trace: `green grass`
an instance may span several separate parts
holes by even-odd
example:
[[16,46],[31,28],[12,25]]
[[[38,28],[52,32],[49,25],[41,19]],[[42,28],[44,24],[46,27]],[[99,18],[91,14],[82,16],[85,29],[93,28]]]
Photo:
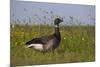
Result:
[[26,42],[35,37],[38,37],[42,35],[48,35],[52,33],[53,33],[53,27],[49,26],[45,26],[41,25],[39,29],[39,26],[25,26],[15,25],[15,27],[13,28],[11,28],[11,37],[10,35],[11,39],[11,65],[15,66],[22,65],[28,65],[45,64],[58,63],[62,63],[79,62],[87,62],[94,61],[95,59],[95,27],[93,26],[62,26],[60,27],[61,37],[61,41],[60,46],[53,52],[55,53],[51,52],[45,53],[45,54],[34,50],[29,48],[25,48],[25,42]]

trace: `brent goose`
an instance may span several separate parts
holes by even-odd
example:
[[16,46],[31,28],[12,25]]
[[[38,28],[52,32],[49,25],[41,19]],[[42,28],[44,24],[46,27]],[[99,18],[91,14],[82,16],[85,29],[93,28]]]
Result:
[[59,23],[63,22],[63,17],[62,19],[60,18],[56,18],[54,21],[55,29],[54,27],[55,31],[52,35],[46,36],[42,36],[38,38],[34,38],[31,40],[27,42],[26,41],[26,46],[29,48],[34,48],[35,50],[44,51],[53,50],[58,47],[60,43],[61,37],[59,29]]

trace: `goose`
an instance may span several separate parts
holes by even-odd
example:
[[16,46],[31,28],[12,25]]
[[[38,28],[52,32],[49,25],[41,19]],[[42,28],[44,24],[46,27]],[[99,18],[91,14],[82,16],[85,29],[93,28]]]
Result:
[[53,50],[59,46],[61,39],[61,37],[59,29],[59,25],[62,21],[63,23],[63,18],[55,18],[54,23],[54,30],[55,30],[53,34],[47,36],[43,36],[35,38],[34,38],[31,40],[27,42],[26,43],[26,47],[29,48],[34,48],[36,50],[42,51],[46,51]]

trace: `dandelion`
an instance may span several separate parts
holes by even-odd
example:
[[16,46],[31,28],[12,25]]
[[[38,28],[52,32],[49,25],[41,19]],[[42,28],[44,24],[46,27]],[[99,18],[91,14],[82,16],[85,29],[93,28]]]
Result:
[[19,43],[15,42],[15,46],[16,45]]
[[66,37],[63,38],[66,39]]
[[83,40],[84,40],[83,36],[82,39]]

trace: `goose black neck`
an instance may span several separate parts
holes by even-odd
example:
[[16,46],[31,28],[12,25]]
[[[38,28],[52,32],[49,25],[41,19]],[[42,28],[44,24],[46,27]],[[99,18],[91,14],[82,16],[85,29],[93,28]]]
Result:
[[55,36],[58,38],[59,42],[61,38],[59,29],[59,25],[55,25]]
[[55,25],[55,33],[60,33],[59,30],[59,25]]

